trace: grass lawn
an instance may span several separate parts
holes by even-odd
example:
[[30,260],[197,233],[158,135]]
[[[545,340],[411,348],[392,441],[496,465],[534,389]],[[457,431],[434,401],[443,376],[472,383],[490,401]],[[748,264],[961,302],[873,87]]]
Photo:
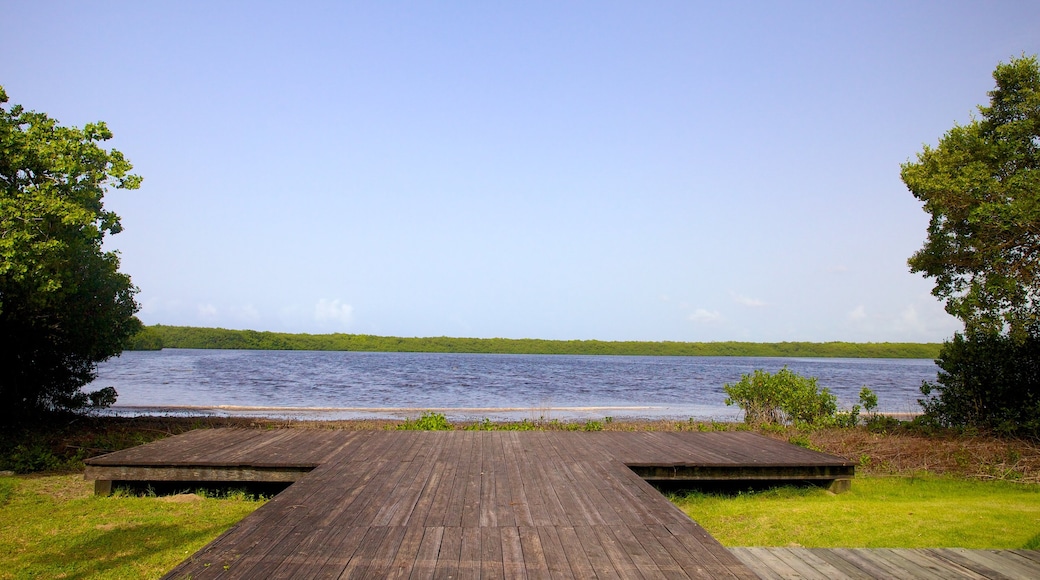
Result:
[[157,578],[263,504],[244,496],[217,499],[190,495],[162,497],[93,497],[93,483],[84,481],[82,474],[69,475],[0,477],[0,578]]
[[996,481],[981,481],[927,475],[918,477],[857,477],[850,492],[837,495],[817,488],[786,488],[729,495],[690,494],[671,497],[674,502],[722,543],[730,547],[911,548],[1040,549],[1040,486]]

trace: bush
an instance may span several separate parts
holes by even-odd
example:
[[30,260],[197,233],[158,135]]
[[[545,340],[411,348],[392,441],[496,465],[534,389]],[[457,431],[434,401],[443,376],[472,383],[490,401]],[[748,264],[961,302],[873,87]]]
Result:
[[426,411],[418,419],[412,420],[407,420],[395,429],[400,430],[442,431],[452,430],[453,426],[447,421],[446,416],[440,413],[435,413],[431,411]]
[[940,369],[936,383],[923,382],[920,390],[925,397],[919,401],[929,421],[943,427],[968,427],[988,429],[1007,434],[1040,435],[1040,326],[1032,325],[1024,339],[1017,339],[1001,334],[976,334],[965,336],[959,333],[944,344],[936,362]]
[[791,371],[785,366],[775,374],[756,369],[753,374],[743,374],[739,383],[723,385],[727,396],[725,403],[729,405],[737,404],[745,413],[745,422],[752,424],[770,423],[779,424],[804,423],[809,425],[818,424],[827,419],[833,419],[837,410],[837,398],[826,388],[818,389],[816,377],[805,378]]

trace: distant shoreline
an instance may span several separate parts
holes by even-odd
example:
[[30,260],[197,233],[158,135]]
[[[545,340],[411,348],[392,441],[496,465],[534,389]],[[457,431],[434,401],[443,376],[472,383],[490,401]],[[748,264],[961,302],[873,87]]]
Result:
[[432,337],[387,337],[357,334],[296,334],[249,330],[153,325],[144,328],[130,343],[128,350],[159,350],[164,348],[254,350],[280,350],[503,354],[667,356],[720,356],[806,358],[885,358],[936,359],[942,345],[938,343],[912,343],[790,342],[768,343],[740,342],[618,341]]

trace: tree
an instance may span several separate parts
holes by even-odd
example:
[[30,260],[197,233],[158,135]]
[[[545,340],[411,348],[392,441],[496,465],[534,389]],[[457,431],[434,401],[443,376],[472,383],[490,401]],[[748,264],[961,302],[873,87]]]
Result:
[[997,87],[989,93],[990,107],[979,106],[980,117],[965,125],[957,125],[943,136],[936,148],[926,146],[915,161],[902,165],[901,178],[915,197],[924,202],[924,210],[931,214],[925,246],[909,259],[910,270],[935,279],[934,295],[946,301],[946,311],[962,320],[968,333],[1008,333],[1022,340],[1031,324],[1040,320],[1040,70],[1036,57],[1022,57],[999,64],[993,74]]
[[925,246],[909,259],[910,270],[935,279],[934,295],[946,301],[946,310],[963,321],[965,330],[943,345],[937,363],[940,369],[936,384],[924,383],[921,389],[926,398],[920,401],[928,418],[942,425],[983,427],[1009,433],[1040,433],[1040,367],[1040,177],[1040,68],[1036,57],[1022,57],[998,65],[992,74],[997,86],[989,92],[990,105],[978,107],[981,118],[946,132],[935,149],[926,146],[915,161],[902,165],[902,180],[931,216]]
[[83,129],[62,126],[44,114],[25,110],[20,105],[6,106],[8,97],[0,86],[0,297],[0,414],[17,420],[53,411],[65,411],[110,405],[115,399],[115,389],[108,388],[86,394],[80,389],[95,378],[97,363],[119,354],[127,341],[142,326],[136,318],[136,289],[127,275],[119,272],[118,253],[101,250],[104,237],[122,230],[118,215],[103,208],[102,197],[109,188],[136,189],[142,178],[130,173],[132,166],[119,151],[103,149],[98,143],[113,137],[103,122],[84,125]]

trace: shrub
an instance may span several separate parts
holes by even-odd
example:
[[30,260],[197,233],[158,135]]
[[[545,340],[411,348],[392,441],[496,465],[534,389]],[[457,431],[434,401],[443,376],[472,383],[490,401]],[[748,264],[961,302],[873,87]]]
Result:
[[397,426],[397,430],[445,431],[453,429],[453,426],[447,421],[446,416],[440,413],[435,413],[431,411],[423,412],[419,419],[411,420],[407,420],[402,424]]
[[53,470],[60,466],[61,460],[53,454],[52,449],[41,443],[36,442],[28,444],[16,446],[6,462],[14,472],[22,474]]
[[936,383],[923,382],[921,391],[925,398],[918,400],[929,420],[940,426],[984,428],[1007,434],[1040,435],[1040,326],[1034,324],[1022,340],[1003,334],[975,334],[968,336],[957,333],[951,341],[945,342],[936,363],[940,368]]
[[833,418],[837,410],[837,399],[827,388],[819,389],[815,377],[806,378],[791,371],[785,366],[774,375],[762,370],[755,370],[753,374],[743,374],[741,380],[735,384],[725,384],[724,389],[727,395],[725,401],[727,405],[737,404],[745,413],[745,422],[752,424],[770,423],[779,424],[789,424],[794,423],[817,424],[826,419]]

